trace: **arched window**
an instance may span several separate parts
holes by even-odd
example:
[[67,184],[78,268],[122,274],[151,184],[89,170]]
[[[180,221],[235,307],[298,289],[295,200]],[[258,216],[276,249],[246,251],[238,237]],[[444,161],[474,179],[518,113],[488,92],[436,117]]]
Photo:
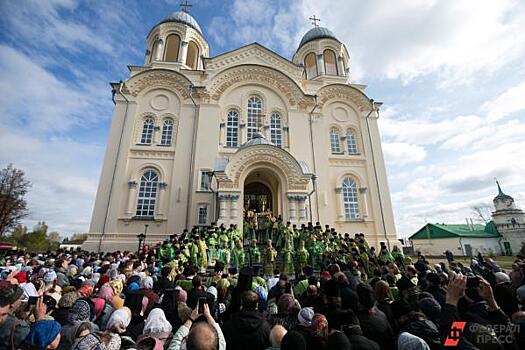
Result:
[[196,70],[198,67],[199,49],[196,43],[192,41],[190,41],[188,45],[186,64],[188,66],[192,69]]
[[346,220],[353,220],[359,218],[359,210],[358,195],[357,186],[354,180],[350,177],[346,177],[343,181],[342,186],[342,192],[344,212]]
[[271,117],[270,126],[270,130],[271,142],[275,144],[276,146],[281,147],[282,147],[282,135],[281,116],[277,113],[273,113]]
[[337,154],[337,153],[341,153],[340,141],[340,137],[339,132],[335,129],[331,129],[330,132],[330,142],[331,152]]
[[338,75],[336,57],[335,52],[329,49],[325,49],[323,55],[324,55],[325,73],[325,74],[330,75]]
[[161,145],[170,146],[172,143],[173,125],[173,121],[170,119],[165,119],[163,123],[162,133],[161,138]]
[[347,130],[346,139],[347,146],[347,150],[348,154],[358,154],[358,149],[355,135],[353,131],[351,130]]
[[153,170],[146,170],[141,178],[139,190],[137,204],[136,216],[145,217],[154,217],[155,213],[155,208],[157,196],[157,192],[159,181],[159,177],[157,173]]
[[259,120],[261,116],[262,110],[262,101],[260,97],[256,96],[252,96],[248,99],[247,114],[247,140],[251,140],[255,134],[258,130],[259,124]]
[[165,61],[172,62],[177,62],[179,53],[180,42],[180,38],[177,34],[172,34],[167,37],[166,41],[165,60]]
[[304,62],[305,67],[306,71],[306,75],[307,79],[311,79],[317,76],[318,75],[317,62],[315,53],[312,52],[307,55],[306,56]]
[[239,122],[239,116],[237,112],[235,111],[230,111],[227,116],[226,137],[226,146],[229,147],[238,147]]
[[151,144],[152,142],[153,133],[154,129],[154,122],[152,118],[148,118],[144,120],[143,126],[140,143],[143,144]]

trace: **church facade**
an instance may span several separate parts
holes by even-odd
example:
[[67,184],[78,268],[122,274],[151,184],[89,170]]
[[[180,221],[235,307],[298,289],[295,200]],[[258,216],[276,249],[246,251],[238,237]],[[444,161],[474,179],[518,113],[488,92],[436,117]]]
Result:
[[136,250],[139,233],[146,233],[146,244],[155,243],[194,225],[236,224],[242,227],[245,215],[250,212],[257,216],[274,215],[299,226],[308,222],[328,224],[341,233],[364,233],[371,245],[378,247],[380,242],[395,245],[396,233],[377,121],[381,104],[366,96],[364,85],[351,83],[349,65],[350,59],[346,46],[328,29],[316,26],[305,34],[290,61],[256,42],[211,58],[203,31],[191,15],[181,11],[172,14],[152,28],[147,38],[147,48],[144,66],[130,66],[130,76],[126,81],[113,84],[115,107],[89,234],[83,249],[95,250]]

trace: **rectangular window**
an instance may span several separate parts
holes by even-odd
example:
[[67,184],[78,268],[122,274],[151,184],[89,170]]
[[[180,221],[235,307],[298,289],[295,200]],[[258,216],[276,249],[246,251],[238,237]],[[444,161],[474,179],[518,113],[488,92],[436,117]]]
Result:
[[213,173],[212,171],[206,170],[205,171],[201,171],[200,187],[200,191],[210,191],[211,189],[211,184]]
[[207,225],[208,219],[208,206],[205,204],[201,204],[198,208],[198,225]]

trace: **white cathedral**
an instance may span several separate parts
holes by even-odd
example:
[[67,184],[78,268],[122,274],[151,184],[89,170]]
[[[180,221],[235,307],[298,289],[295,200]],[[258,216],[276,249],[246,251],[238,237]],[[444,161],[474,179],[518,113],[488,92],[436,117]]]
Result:
[[82,248],[89,250],[133,250],[137,248],[138,235],[145,232],[147,244],[155,243],[194,225],[236,224],[242,227],[244,216],[249,211],[261,215],[271,214],[298,225],[309,222],[328,224],[341,233],[364,233],[371,245],[378,247],[380,242],[395,245],[396,233],[377,120],[381,103],[375,102],[364,93],[365,85],[352,83],[349,67],[350,58],[346,46],[328,29],[316,25],[303,36],[291,61],[256,42],[213,57],[200,25],[189,13],[182,11],[173,13],[152,28],[147,37],[147,47],[144,66],[129,66],[130,76],[126,81],[113,84],[115,107],[88,238]]

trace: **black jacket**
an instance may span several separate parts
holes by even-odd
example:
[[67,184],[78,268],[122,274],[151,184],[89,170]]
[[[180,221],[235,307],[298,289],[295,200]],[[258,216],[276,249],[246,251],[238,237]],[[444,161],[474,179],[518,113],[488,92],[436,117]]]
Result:
[[228,350],[263,350],[270,346],[269,338],[270,332],[270,327],[268,323],[258,311],[240,311],[232,315],[229,321],[224,324],[223,330]]

